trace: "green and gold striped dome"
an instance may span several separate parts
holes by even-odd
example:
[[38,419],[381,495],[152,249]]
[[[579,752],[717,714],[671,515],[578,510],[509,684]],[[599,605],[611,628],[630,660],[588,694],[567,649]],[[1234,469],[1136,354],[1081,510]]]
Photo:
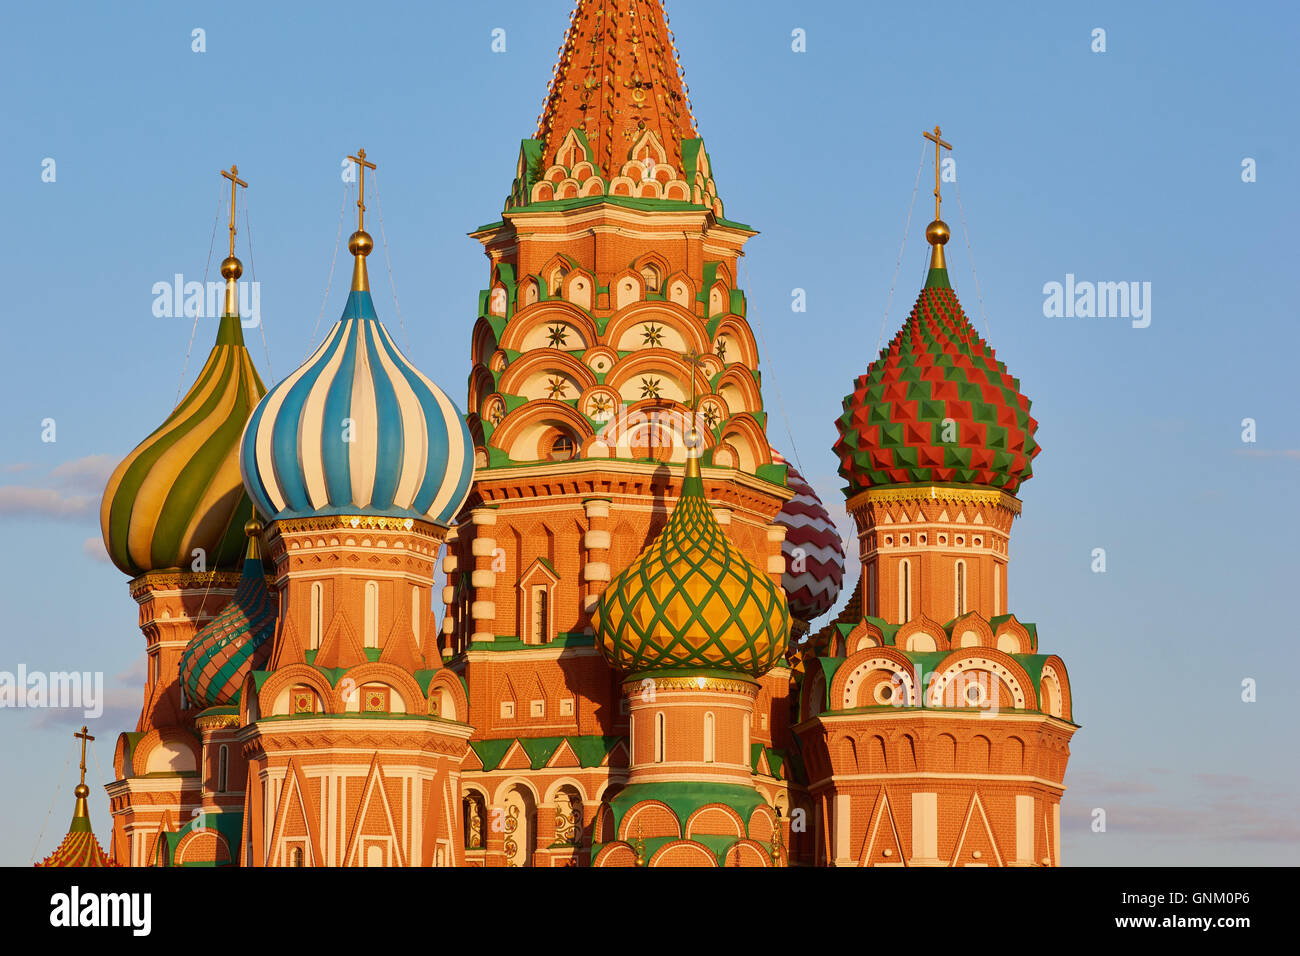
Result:
[[101,529],[108,554],[119,569],[134,577],[152,570],[193,569],[196,549],[203,550],[205,570],[236,571],[245,547],[244,523],[254,516],[252,505],[244,490],[239,469],[239,443],[246,421],[266,390],[245,347],[238,316],[227,314],[221,318],[216,342],[197,380],[167,420],[119,464],[108,481],[101,506]]
[[688,459],[681,494],[663,531],[626,569],[613,579],[600,598],[592,618],[602,655],[612,667],[629,674],[675,668],[723,670],[759,677],[779,661],[785,650],[791,622],[784,592],[734,547],[717,523],[704,492],[697,458]]

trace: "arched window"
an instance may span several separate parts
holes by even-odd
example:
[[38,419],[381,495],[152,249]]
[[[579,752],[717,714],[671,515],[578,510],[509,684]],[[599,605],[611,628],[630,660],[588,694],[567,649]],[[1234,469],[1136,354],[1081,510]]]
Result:
[[364,619],[364,646],[368,648],[378,648],[378,582],[371,581],[366,583],[365,588]]
[[483,850],[485,846],[484,830],[488,823],[485,798],[480,794],[472,793],[464,798],[463,805],[465,846],[466,850]]
[[291,853],[291,867],[304,867],[304,853],[302,847],[294,847]]
[[[537,809],[532,793],[521,785],[516,785],[507,792],[504,801],[505,818],[502,822],[504,826],[504,848],[507,866],[533,866],[533,854],[537,841]],[[493,807],[494,816],[497,810]]]
[[966,570],[964,561],[958,560],[955,566],[955,590],[956,616],[960,617],[966,613]]
[[569,270],[564,266],[557,266],[552,272],[550,278],[550,296],[559,296],[561,292],[563,280]]
[[549,591],[545,585],[537,585],[532,588],[532,643],[540,644],[545,643],[549,640]]
[[1001,566],[995,562],[994,565],[994,592],[993,596],[994,612],[995,616],[1001,614]]
[[310,649],[319,649],[321,642],[323,607],[323,584],[319,582],[314,582],[311,587],[310,610]]
[[867,567],[867,578],[868,614],[871,616],[877,616],[876,570],[876,566],[874,562]]
[[655,746],[654,761],[659,764],[665,761],[666,717],[663,712],[656,713],[655,724]]
[[561,433],[552,442],[548,456],[551,461],[563,461],[573,459],[576,453],[576,444],[571,436]]
[[715,761],[715,721],[714,714],[710,712],[705,714],[704,719],[704,734],[703,738],[704,752],[704,762],[711,763]]
[[555,793],[554,842],[574,846],[579,845],[581,840],[583,817],[583,802],[577,791],[571,787],[563,787]]
[[652,265],[646,265],[641,271],[646,291],[655,292],[659,291],[660,281],[660,275],[658,269]]
[[417,648],[420,644],[421,632],[420,594],[422,593],[418,587],[412,587],[411,614],[411,624],[413,634]]
[[905,559],[900,562],[899,573],[899,611],[901,618],[901,623],[905,623],[911,619],[910,562]]
[[227,784],[228,780],[228,746],[224,744],[220,746],[218,757],[217,792],[226,792],[228,788]]

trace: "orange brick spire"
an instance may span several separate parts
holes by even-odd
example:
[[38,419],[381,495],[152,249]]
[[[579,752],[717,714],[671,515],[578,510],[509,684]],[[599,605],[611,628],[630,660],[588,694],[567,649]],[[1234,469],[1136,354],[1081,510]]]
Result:
[[657,135],[675,168],[682,168],[682,140],[698,138],[671,32],[660,0],[578,0],[534,137],[543,142],[543,154],[550,157],[570,128],[584,132],[599,167],[607,178],[627,159],[630,148],[647,128]]

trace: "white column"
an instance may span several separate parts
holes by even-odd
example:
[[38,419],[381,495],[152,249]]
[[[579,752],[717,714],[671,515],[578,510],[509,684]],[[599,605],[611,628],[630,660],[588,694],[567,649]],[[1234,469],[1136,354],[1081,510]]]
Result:
[[1053,837],[1054,865],[1061,866],[1060,826],[1060,802],[1053,804]]
[[835,794],[834,801],[833,837],[835,852],[834,866],[852,866],[854,862],[851,857],[850,841],[851,835],[851,796],[847,794]]
[[1034,861],[1034,799],[1032,795],[1017,795],[1015,800],[1016,816],[1016,845],[1015,858],[1017,863],[1032,865]]
[[912,794],[912,865],[933,865],[939,863],[937,848],[937,792],[917,792]]

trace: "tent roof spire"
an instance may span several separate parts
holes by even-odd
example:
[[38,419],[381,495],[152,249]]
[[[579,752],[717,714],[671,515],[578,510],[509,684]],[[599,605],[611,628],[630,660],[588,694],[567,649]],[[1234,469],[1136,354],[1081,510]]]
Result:
[[681,169],[682,141],[698,138],[672,34],[660,0],[578,0],[534,137],[542,141],[545,155],[552,155],[570,128],[582,131],[601,169],[606,174],[626,160],[630,148],[646,129],[656,133],[674,166]]

